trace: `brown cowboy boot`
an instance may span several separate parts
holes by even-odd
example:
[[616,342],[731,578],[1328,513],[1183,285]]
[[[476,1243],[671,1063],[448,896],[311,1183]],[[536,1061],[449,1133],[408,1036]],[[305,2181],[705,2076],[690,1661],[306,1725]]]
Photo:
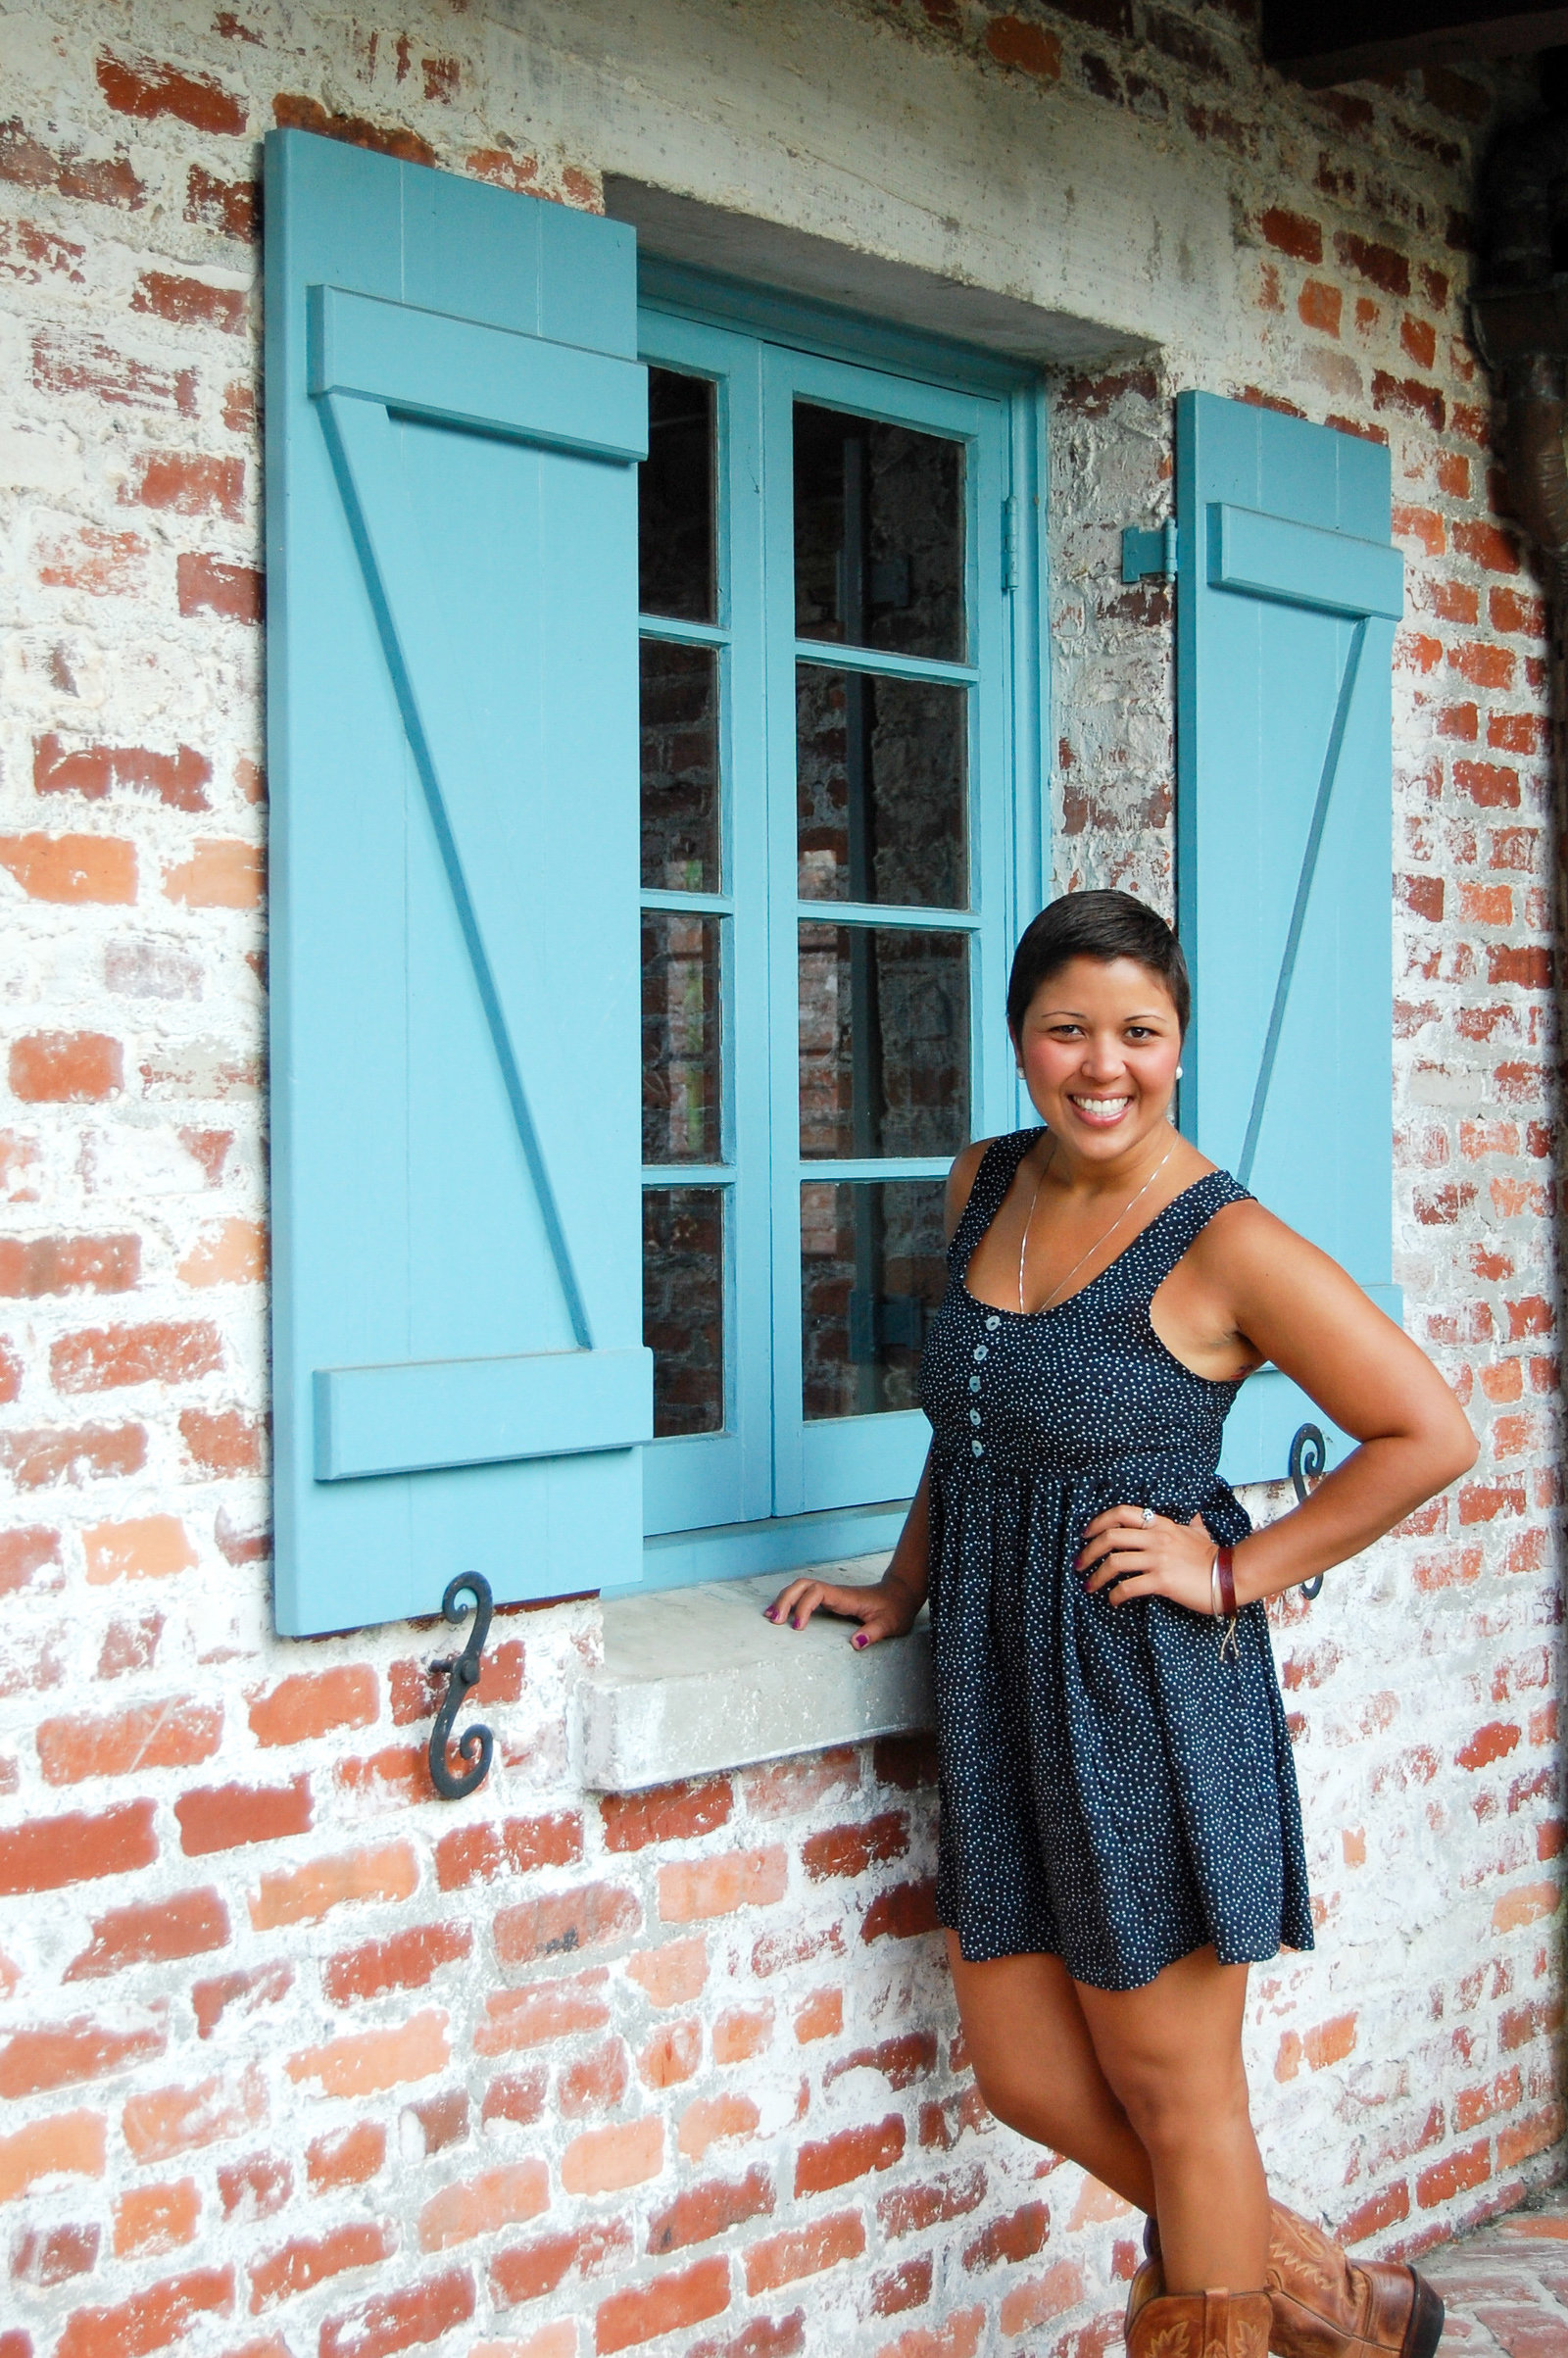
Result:
[[1127,2342],[1128,2358],[1266,2358],[1270,2316],[1270,2298],[1266,2289],[1233,2294],[1221,2289],[1186,2294],[1156,2294],[1142,2305],[1130,2324]]
[[[1275,2201],[1272,2205],[1267,2278],[1272,2306],[1270,2347],[1282,2358],[1435,2358],[1446,2316],[1442,2300],[1414,2270],[1400,2263],[1353,2262],[1320,2230]],[[1145,2231],[1147,2258],[1131,2285],[1127,2314],[1129,2334],[1136,2314],[1164,2289],[1156,2228],[1152,2218]]]

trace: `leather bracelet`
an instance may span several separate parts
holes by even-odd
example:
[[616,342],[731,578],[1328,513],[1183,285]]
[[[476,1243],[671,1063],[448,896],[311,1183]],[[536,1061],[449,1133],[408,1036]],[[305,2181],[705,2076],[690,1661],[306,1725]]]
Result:
[[1216,1549],[1212,1578],[1219,1594],[1221,1609],[1226,1618],[1235,1619],[1238,1608],[1233,1570],[1233,1547],[1221,1546]]
[[1220,1594],[1218,1572],[1218,1550],[1216,1547],[1211,1562],[1210,1576],[1211,1613],[1216,1620],[1224,1617]]

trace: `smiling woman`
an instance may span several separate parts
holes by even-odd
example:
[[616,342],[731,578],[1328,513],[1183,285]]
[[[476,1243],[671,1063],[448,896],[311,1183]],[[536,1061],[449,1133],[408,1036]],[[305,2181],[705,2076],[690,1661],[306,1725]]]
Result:
[[[1249,1964],[1314,1944],[1295,1767],[1261,1600],[1354,1554],[1471,1464],[1475,1448],[1462,1412],[1427,1359],[1329,1257],[1286,1227],[1170,1125],[1190,999],[1185,958],[1165,920],[1125,894],[1100,891],[1054,902],[1022,936],[1006,1005],[1015,1057],[1043,1126],[966,1148],[948,1182],[949,1290],[926,1339],[920,1394],[935,1434],[925,1476],[886,1576],[872,1589],[791,1583],[770,1610],[799,1629],[818,1606],[858,1620],[857,1646],[905,1631],[929,1594],[942,1779],[939,1900],[967,2041],[987,2103],[1013,2127],[1076,2160],[1158,2221],[1127,2318],[1133,2358],[1184,2328],[1234,2358],[1384,2349],[1432,2358],[1443,2306],[1410,2269],[1355,2269],[1316,2231],[1270,2201],[1250,2123],[1241,2045]],[[1224,1420],[1245,1378],[1267,1360],[1280,1367],[1360,1444],[1297,1511],[1258,1533],[1217,1471]]]

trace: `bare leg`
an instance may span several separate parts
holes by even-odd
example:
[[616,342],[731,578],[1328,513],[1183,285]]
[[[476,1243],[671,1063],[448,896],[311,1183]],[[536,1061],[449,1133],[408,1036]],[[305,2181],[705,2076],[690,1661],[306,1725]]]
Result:
[[1149,2157],[1102,2068],[1075,1984],[1060,1959],[1050,1954],[1023,1954],[972,1965],[963,1961],[956,1937],[949,1932],[948,1946],[965,2042],[982,2095],[993,2114],[1022,2135],[1071,2159],[1146,2212],[1154,2208],[1154,2180]]
[[1241,2043],[1248,1967],[1220,1965],[1210,1945],[1174,1963],[1140,1990],[1112,1992],[1078,1984],[1077,1994],[1101,2067],[1152,2167],[1166,2286],[1172,2292],[1255,2289],[1265,2284],[1269,2235],[1268,2191],[1250,2122]]

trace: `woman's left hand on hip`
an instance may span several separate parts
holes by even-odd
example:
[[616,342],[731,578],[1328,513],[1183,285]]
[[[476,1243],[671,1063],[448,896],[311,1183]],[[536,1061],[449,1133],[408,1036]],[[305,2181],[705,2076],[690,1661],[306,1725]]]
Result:
[[1076,1565],[1090,1594],[1110,1586],[1113,1606],[1142,1597],[1160,1596],[1207,1617],[1213,1612],[1211,1571],[1216,1545],[1199,1515],[1186,1525],[1129,1503],[1107,1509],[1088,1523]]

